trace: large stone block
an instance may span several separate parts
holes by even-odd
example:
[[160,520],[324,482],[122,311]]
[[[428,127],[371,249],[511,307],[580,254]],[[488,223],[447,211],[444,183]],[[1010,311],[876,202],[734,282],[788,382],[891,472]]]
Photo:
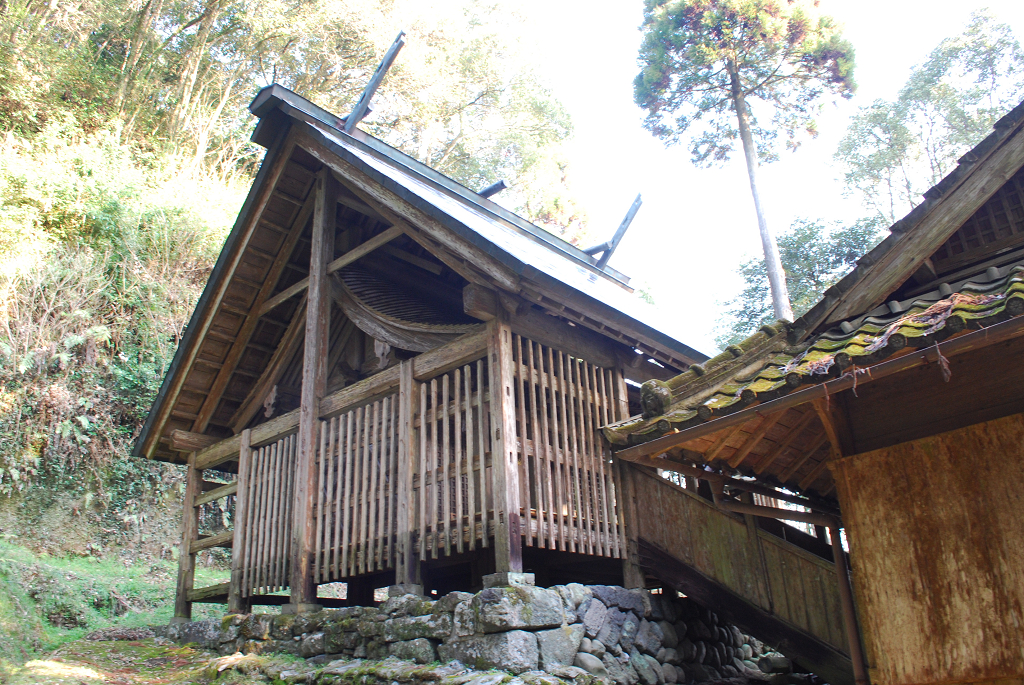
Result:
[[468,666],[481,670],[496,668],[517,674],[536,669],[539,662],[539,651],[537,639],[534,633],[518,630],[460,638],[439,646],[438,651],[441,661],[457,660]]
[[473,609],[471,601],[466,600],[457,605],[453,613],[454,632],[456,637],[465,637],[473,635],[477,633],[476,615]]
[[452,615],[447,613],[440,614],[430,614],[422,616],[404,616],[387,620],[384,624],[383,635],[384,641],[389,642],[407,641],[422,638],[447,639],[452,634]]
[[617,608],[612,607],[608,609],[605,621],[596,636],[606,647],[610,648],[614,645],[618,644],[622,635],[622,629],[626,616],[624,613]]
[[652,655],[656,655],[661,648],[663,643],[662,638],[662,630],[658,623],[643,620],[636,636],[635,644],[641,652]]
[[561,597],[555,591],[529,586],[511,586],[499,588],[488,588],[476,595],[470,603],[474,612],[478,629],[485,633],[497,632],[518,629],[540,629],[560,626],[564,620]]
[[592,654],[581,652],[575,656],[574,663],[576,667],[581,668],[593,675],[598,676],[607,676],[608,672],[601,660]]
[[243,638],[257,640],[269,640],[273,622],[275,617],[268,614],[251,614],[242,621],[240,628],[240,634]]
[[437,660],[437,655],[435,644],[430,640],[426,638],[418,638],[413,640],[396,642],[389,644],[389,653],[396,658],[411,661],[421,664],[426,664]]
[[416,616],[432,613],[435,602],[413,594],[406,594],[395,597],[391,597],[378,607],[381,613],[385,614],[392,618],[411,615]]
[[325,635],[323,631],[319,632],[307,634],[300,642],[300,655],[305,658],[308,658],[323,654],[325,653]]
[[599,585],[590,587],[594,597],[600,600],[607,606],[616,606],[623,611],[630,611],[642,618],[645,613],[644,599],[640,590],[630,590],[617,586],[607,586]]
[[[180,624],[178,640],[183,644],[194,643],[205,649],[217,650],[220,644],[221,630],[221,622],[217,619],[210,619],[202,621],[198,621]],[[269,634],[269,620],[266,630]]]
[[458,605],[464,602],[472,599],[474,595],[470,593],[458,591],[452,591],[447,594],[436,602],[433,607],[432,613],[452,613]]
[[353,650],[357,647],[360,642],[365,642],[365,639],[357,632],[345,631],[341,624],[334,624],[328,623],[324,630],[325,636],[325,649],[326,653],[340,653]]
[[595,638],[605,624],[607,616],[607,607],[599,600],[595,598],[591,601],[583,618],[583,624],[585,628],[586,636],[590,638]]
[[634,648],[630,653],[630,662],[635,670],[643,685],[658,685],[659,678],[659,674],[652,665],[656,663],[653,659],[650,662],[645,655],[641,654]]
[[572,665],[583,637],[584,630],[582,624],[578,623],[549,630],[538,631],[536,635],[539,649],[540,669],[547,671],[554,667]]
[[627,659],[624,664],[608,652],[601,658],[610,678],[618,685],[636,685],[639,679],[637,673]]
[[623,621],[621,637],[619,642],[622,649],[627,652],[632,648],[639,632],[641,624],[641,619],[638,619],[634,613],[630,612],[624,614],[625,617]]

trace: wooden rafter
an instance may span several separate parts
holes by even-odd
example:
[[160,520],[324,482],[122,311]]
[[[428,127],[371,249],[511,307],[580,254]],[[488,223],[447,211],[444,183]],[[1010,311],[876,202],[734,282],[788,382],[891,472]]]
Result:
[[808,411],[803,416],[790,430],[787,436],[766,454],[762,458],[754,468],[754,472],[759,475],[765,471],[792,443],[809,424],[815,416],[814,412]]
[[823,430],[814,440],[808,449],[778,476],[781,482],[785,483],[827,442],[828,438],[826,433]]
[[[310,215],[313,210],[314,198],[311,192],[304,205],[300,208],[288,234],[269,272],[248,313],[244,313],[245,319],[225,359],[224,365],[218,373],[199,411],[198,416],[193,426],[193,431],[203,433],[217,407],[235,369],[245,351],[246,347],[260,320],[260,311],[263,304],[273,292]],[[224,279],[230,282],[230,274]]]
[[799,488],[803,490],[814,484],[820,478],[827,467],[828,462],[834,458],[836,453],[833,449],[828,456],[816,465],[799,483]]
[[704,454],[705,461],[710,462],[716,459],[725,446],[728,441],[742,429],[742,425],[739,425],[725,432]]
[[290,324],[274,352],[269,363],[246,398],[229,421],[232,431],[237,434],[251,421],[258,411],[267,395],[279,381],[302,341],[305,328],[306,301],[304,296],[293,316]]
[[[402,234],[402,229],[397,226],[392,226],[380,234],[369,239],[328,264],[326,270],[328,274],[334,273]],[[259,315],[263,316],[284,302],[307,289],[309,282],[308,277],[296,283],[280,293],[266,300],[259,309]]]
[[[168,417],[173,409],[190,369],[202,346],[203,339],[209,334],[214,337],[210,327],[217,309],[229,285],[229,280],[223,278],[195,332],[192,345],[185,350],[180,365],[180,372],[175,375],[159,413],[155,419],[144,451],[145,457],[152,457]],[[231,264],[227,272],[234,271],[241,259],[245,249],[271,196],[272,190],[288,165],[295,146],[295,136],[290,132],[276,150],[274,160],[259,195],[256,199],[254,210],[239,242],[239,246],[231,257]]]
[[836,426],[833,420],[832,414],[824,399],[817,399],[812,401],[812,405],[822,424],[829,441],[835,454],[840,455],[845,454],[842,446]]
[[767,433],[782,417],[787,411],[781,411],[772,415],[766,416],[755,432],[751,434],[740,448],[729,458],[728,463],[730,467],[735,468],[739,466],[747,457],[755,446],[765,437]]

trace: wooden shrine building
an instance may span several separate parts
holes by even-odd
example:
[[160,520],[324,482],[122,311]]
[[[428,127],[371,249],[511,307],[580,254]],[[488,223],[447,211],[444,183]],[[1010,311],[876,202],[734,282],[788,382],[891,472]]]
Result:
[[[795,322],[767,326],[738,346],[665,382],[651,381],[643,386],[643,413],[605,428],[618,460],[633,464],[622,472],[624,483],[641,480],[651,494],[634,528],[638,566],[663,582],[710,603],[741,625],[771,626],[783,648],[831,681],[889,685],[959,684],[1020,685],[1024,682],[1024,488],[1024,102],[996,123],[994,132],[961,159],[957,167],[816,305]],[[786,526],[783,537],[801,548],[785,555],[775,518],[805,522],[807,534]],[[839,531],[846,530],[852,574],[851,593]]]
[[[639,408],[638,384],[653,377],[670,378],[706,357],[630,315],[637,302],[625,277],[593,257],[375,139],[277,84],[261,91],[250,107],[260,121],[252,138],[268,152],[178,348],[133,454],[189,465],[176,613],[178,620],[188,619],[193,601],[228,601],[231,612],[261,602],[300,612],[335,600],[317,597],[318,584],[348,582],[348,603],[370,604],[375,587],[416,584],[437,591],[478,588],[486,575],[535,571],[539,584],[569,581],[622,583],[626,549],[621,482],[599,428],[630,416],[630,397]],[[209,588],[193,588],[194,554],[211,546],[231,547],[231,583]],[[204,511],[215,504],[230,513],[231,527],[207,526]]]

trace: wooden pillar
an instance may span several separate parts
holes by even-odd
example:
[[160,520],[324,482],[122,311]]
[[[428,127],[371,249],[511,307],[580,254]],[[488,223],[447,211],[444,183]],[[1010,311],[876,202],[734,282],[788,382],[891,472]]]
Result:
[[396,516],[397,526],[397,551],[395,572],[396,576],[395,583],[403,593],[417,584],[420,576],[419,567],[420,562],[414,551],[412,541],[412,532],[415,526],[415,508],[412,504],[414,463],[416,457],[414,420],[415,410],[415,400],[418,396],[420,384],[415,381],[413,366],[415,359],[400,362],[398,484]]
[[228,614],[248,613],[251,607],[248,598],[244,596],[242,588],[245,539],[249,532],[245,527],[246,516],[249,504],[248,499],[248,489],[251,455],[251,429],[244,429],[240,435],[240,445],[237,480],[238,487],[235,496],[233,542],[232,547],[230,584],[228,600]]
[[[617,494],[622,500],[619,510],[624,519],[624,527],[626,539],[626,554],[623,560],[623,586],[629,589],[643,588],[645,584],[645,576],[637,563],[638,553],[636,525],[637,509],[636,494],[631,469],[628,464],[615,458],[614,468],[619,469],[619,480],[623,490]],[[614,374],[615,394],[613,405],[615,409],[615,421],[625,420],[629,415],[629,408],[626,381],[621,365]]]
[[282,611],[298,613],[318,610],[313,572],[314,537],[313,506],[317,486],[315,464],[320,402],[325,392],[330,305],[330,293],[326,267],[334,255],[335,220],[337,203],[335,181],[329,169],[325,166],[318,175],[312,227],[310,266],[309,270],[303,367],[294,496],[293,536],[290,559],[290,603]]
[[522,572],[522,541],[521,532],[519,472],[514,403],[515,399],[512,359],[512,334],[505,311],[499,306],[496,318],[488,324],[490,332],[488,343],[491,427],[492,431],[492,463],[495,516],[495,565],[497,574]]
[[202,471],[196,468],[196,453],[192,452],[189,457],[186,479],[186,487],[183,506],[182,531],[182,539],[179,556],[179,566],[176,591],[174,616],[170,623],[182,623],[191,621],[191,603],[187,596],[194,586],[195,555],[192,551],[193,542],[198,541],[198,509],[194,506],[197,495],[201,493]]

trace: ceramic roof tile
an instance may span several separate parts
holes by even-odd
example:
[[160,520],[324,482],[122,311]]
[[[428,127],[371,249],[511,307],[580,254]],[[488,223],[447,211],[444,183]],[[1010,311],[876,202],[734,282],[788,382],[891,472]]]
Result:
[[757,402],[764,402],[808,384],[820,383],[847,372],[852,367],[868,367],[902,350],[926,347],[961,331],[981,328],[1024,313],[1024,262],[997,269],[991,268],[971,279],[895,304],[896,313],[886,304],[847,323],[848,333],[840,326],[828,330],[809,343],[795,348],[786,343],[783,325],[779,325],[771,337],[760,331],[739,346],[755,350],[755,355],[724,353],[706,363],[705,375],[714,372],[717,382],[700,394],[692,392],[697,378],[692,370],[664,383],[672,398],[662,412],[651,412],[605,428],[605,434],[614,444],[635,444],[655,438],[673,429],[682,430]]

